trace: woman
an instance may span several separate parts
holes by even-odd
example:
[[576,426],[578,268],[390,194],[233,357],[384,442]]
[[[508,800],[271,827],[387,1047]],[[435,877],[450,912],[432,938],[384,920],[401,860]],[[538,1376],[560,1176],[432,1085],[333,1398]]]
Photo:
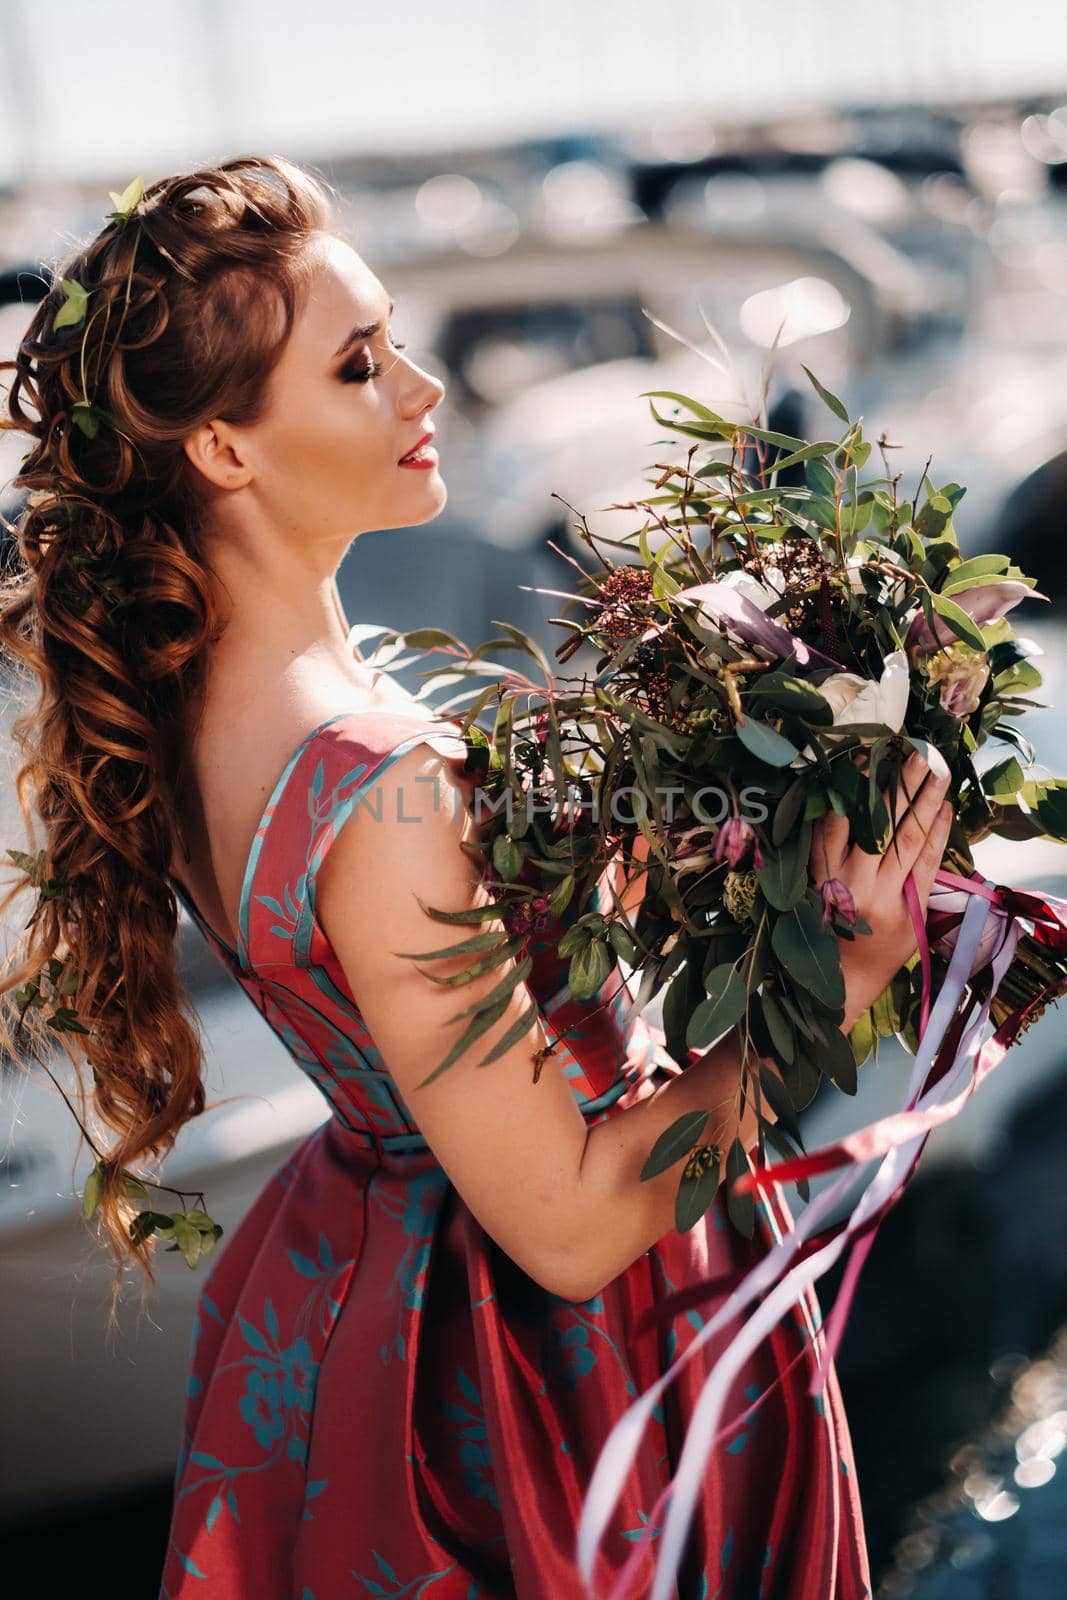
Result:
[[[178,901],[329,1102],[325,1124],[297,1148],[218,1252],[200,1295],[162,1596],[312,1600],[361,1595],[580,1600],[574,1545],[584,1490],[609,1427],[704,1323],[696,1310],[651,1336],[631,1332],[642,1310],[688,1280],[736,1272],[762,1252],[785,1216],[761,1205],[753,1242],[728,1225],[721,1200],[685,1235],[673,1229],[677,1167],[644,1184],[638,1176],[656,1136],[686,1110],[711,1107],[723,1149],[737,1132],[736,1047],[726,1040],[680,1073],[655,1029],[622,1019],[629,998],[615,972],[592,1002],[571,999],[551,926],[530,939],[534,967],[481,1047],[502,1039],[534,996],[539,1022],[481,1073],[468,1055],[430,1084],[427,1069],[463,1031],[461,993],[404,956],[450,942],[419,906],[484,906],[462,742],[398,687],[354,660],[333,580],[351,540],[363,530],[432,522],[447,496],[428,438],[445,389],[390,339],[388,291],[334,227],[326,193],[305,171],[278,159],[247,158],[155,183],[67,264],[32,321],[14,364],[10,419],[33,439],[18,480],[32,492],[18,532],[25,569],[9,578],[1,637],[39,682],[40,701],[15,727],[26,757],[20,776],[45,826],[47,875],[12,987],[59,958],[77,979],[65,1002],[83,1021],[96,1115],[117,1135],[101,1211],[116,1250],[148,1266],[114,1173],[166,1152],[181,1125],[204,1108],[200,1045],[175,971]],[[820,1401],[808,1396],[818,1308],[809,1296],[742,1373],[730,1414],[749,1413],[717,1454],[679,1578],[679,1596],[861,1597],[870,1586],[851,1451],[835,1378]],[[911,867],[924,904],[945,837],[936,785],[913,767],[919,799],[884,859],[846,850],[847,827],[834,817],[817,831],[816,872],[848,884],[877,937],[845,946],[848,1028],[915,948],[900,885]],[[659,1408],[599,1556],[598,1583],[607,1594],[676,1462],[692,1401],[720,1342],[690,1365]],[[501,980],[498,966],[461,991],[470,1005]],[[535,1048],[554,1047],[535,1082]]]

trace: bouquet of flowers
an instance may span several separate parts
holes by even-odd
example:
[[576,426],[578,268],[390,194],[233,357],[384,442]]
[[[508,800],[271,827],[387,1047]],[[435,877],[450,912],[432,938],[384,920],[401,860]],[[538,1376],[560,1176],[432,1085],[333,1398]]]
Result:
[[[813,1173],[878,1159],[875,1177],[845,1221],[832,1222],[852,1173],[825,1189],[737,1288],[669,1372],[620,1419],[598,1463],[583,1515],[577,1556],[586,1577],[649,1413],[672,1375],[721,1324],[755,1301],[758,1306],[712,1372],[674,1482],[652,1600],[668,1594],[731,1373],[802,1292],[847,1249],[853,1252],[826,1333],[823,1373],[839,1337],[856,1277],[880,1219],[899,1195],[932,1127],[954,1115],[1015,1039],[1067,986],[1067,903],[988,882],[975,866],[970,846],[988,834],[1067,841],[1067,780],[1039,775],[1019,721],[1041,684],[1037,645],[1016,634],[1006,614],[1036,593],[1033,581],[997,553],[963,559],[952,520],[965,489],[923,478],[912,498],[901,498],[881,437],[879,474],[859,421],[808,371],[812,384],[840,425],[835,438],[810,441],[727,420],[693,398],[659,390],[649,394],[654,421],[687,443],[685,461],[661,466],[648,499],[617,509],[640,513],[640,526],[611,541],[577,525],[590,550],[604,543],[618,556],[581,575],[565,609],[559,664],[583,650],[590,663],[580,676],[561,677],[535,642],[511,626],[473,650],[439,629],[386,633],[369,660],[381,667],[437,651],[453,659],[430,674],[422,695],[463,684],[438,710],[456,712],[487,809],[479,842],[490,903],[463,914],[423,906],[432,919],[484,929],[418,960],[469,955],[460,983],[514,957],[506,977],[471,1010],[469,1026],[425,1082],[448,1070],[502,1014],[538,939],[555,943],[575,999],[595,999],[620,960],[637,976],[632,1015],[661,991],[665,1045],[681,1066],[735,1027],[740,1040],[739,1107],[752,1106],[758,1131],[755,1167],[738,1139],[726,1153],[727,1206],[734,1225],[752,1234],[754,1192],[780,1181],[803,1185]],[[906,881],[919,950],[847,1036],[839,942],[870,935],[845,885],[832,877],[816,888],[810,863],[812,823],[830,810],[849,820],[849,841],[874,854],[890,848],[902,765],[913,750],[949,780],[955,821],[923,918],[910,875]],[[805,1152],[797,1118],[825,1078],[850,1095],[879,1038],[897,1034],[916,1057],[904,1110],[821,1151]],[[708,1112],[681,1116],[650,1149],[643,1179],[681,1161],[676,1226],[692,1228],[716,1195],[723,1152],[702,1142]],[[534,1005],[478,1064],[487,1065],[534,1025]],[[516,649],[536,664],[541,682],[489,658]],[[681,1309],[680,1294],[656,1309],[657,1322]]]

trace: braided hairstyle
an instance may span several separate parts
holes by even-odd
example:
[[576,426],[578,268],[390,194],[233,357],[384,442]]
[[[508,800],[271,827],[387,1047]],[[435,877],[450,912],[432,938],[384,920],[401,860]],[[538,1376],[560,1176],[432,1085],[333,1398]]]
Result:
[[[27,491],[13,533],[17,545],[0,581],[0,656],[37,698],[11,725],[22,761],[14,781],[29,840],[36,844],[34,811],[44,830],[43,850],[6,852],[20,870],[0,912],[20,893],[35,891],[36,907],[0,970],[0,1049],[16,1064],[30,1057],[44,1066],[61,1043],[75,1068],[82,1131],[97,1157],[83,1208],[97,1215],[116,1261],[112,1319],[127,1262],[144,1267],[144,1289],[152,1283],[152,1212],[130,1206],[148,1191],[130,1172],[131,1163],[166,1155],[182,1125],[205,1108],[201,1037],[175,962],[179,906],[169,878],[184,760],[202,707],[207,647],[222,631],[194,476],[182,440],[212,417],[249,424],[261,413],[267,379],[281,355],[299,307],[317,234],[334,232],[331,190],[305,170],[281,158],[249,156],[128,189],[103,229],[56,270],[7,371],[13,372],[0,427],[27,432],[32,442],[13,484]],[[222,1231],[201,1211],[178,1215],[169,1231],[190,1262]],[[105,1154],[90,1135],[84,1062],[91,1068],[91,1118],[116,1136]]]

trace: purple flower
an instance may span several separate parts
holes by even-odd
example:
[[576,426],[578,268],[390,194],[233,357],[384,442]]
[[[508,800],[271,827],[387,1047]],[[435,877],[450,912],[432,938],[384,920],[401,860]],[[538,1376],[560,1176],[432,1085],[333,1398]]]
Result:
[[752,854],[751,865],[757,871],[763,866],[763,860],[756,832],[750,823],[738,817],[731,817],[722,824],[716,837],[712,855],[717,863],[727,862],[731,869],[735,869],[743,862],[751,846]]
[[834,914],[838,913],[851,926],[855,926],[858,920],[858,912],[852,892],[842,880],[833,877],[825,880],[821,887],[821,894],[823,907],[822,922],[823,927],[828,926]]
[[[672,597],[675,603],[690,603],[697,607],[697,627],[706,622],[721,631],[725,627],[746,644],[762,647],[772,654],[810,668],[835,667],[839,664],[813,647],[807,645],[788,629],[764,614],[761,604],[740,586],[724,579],[681,589]],[[773,594],[767,604],[773,603]]]
[[[957,605],[981,628],[1001,619],[1009,610],[1026,598],[1048,598],[1016,579],[1002,579],[978,585],[947,597]],[[905,647],[910,652],[926,652],[954,643],[957,636],[943,619],[935,615],[933,630],[928,623],[921,609],[913,618],[905,639]]]

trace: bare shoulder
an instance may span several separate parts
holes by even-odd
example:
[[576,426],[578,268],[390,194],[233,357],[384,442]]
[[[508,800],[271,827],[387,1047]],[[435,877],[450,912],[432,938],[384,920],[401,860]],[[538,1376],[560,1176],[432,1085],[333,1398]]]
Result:
[[[317,916],[332,943],[336,931],[351,958],[360,960],[364,970],[382,971],[392,964],[378,937],[384,915],[399,927],[433,926],[419,907],[416,896],[441,909],[462,909],[489,897],[479,890],[483,862],[477,849],[480,830],[472,811],[474,780],[462,774],[460,764],[422,742],[387,764],[361,794],[359,806],[337,837],[319,869],[316,894]],[[354,903],[368,909],[356,928],[350,913]],[[455,943],[464,930],[442,929]]]

